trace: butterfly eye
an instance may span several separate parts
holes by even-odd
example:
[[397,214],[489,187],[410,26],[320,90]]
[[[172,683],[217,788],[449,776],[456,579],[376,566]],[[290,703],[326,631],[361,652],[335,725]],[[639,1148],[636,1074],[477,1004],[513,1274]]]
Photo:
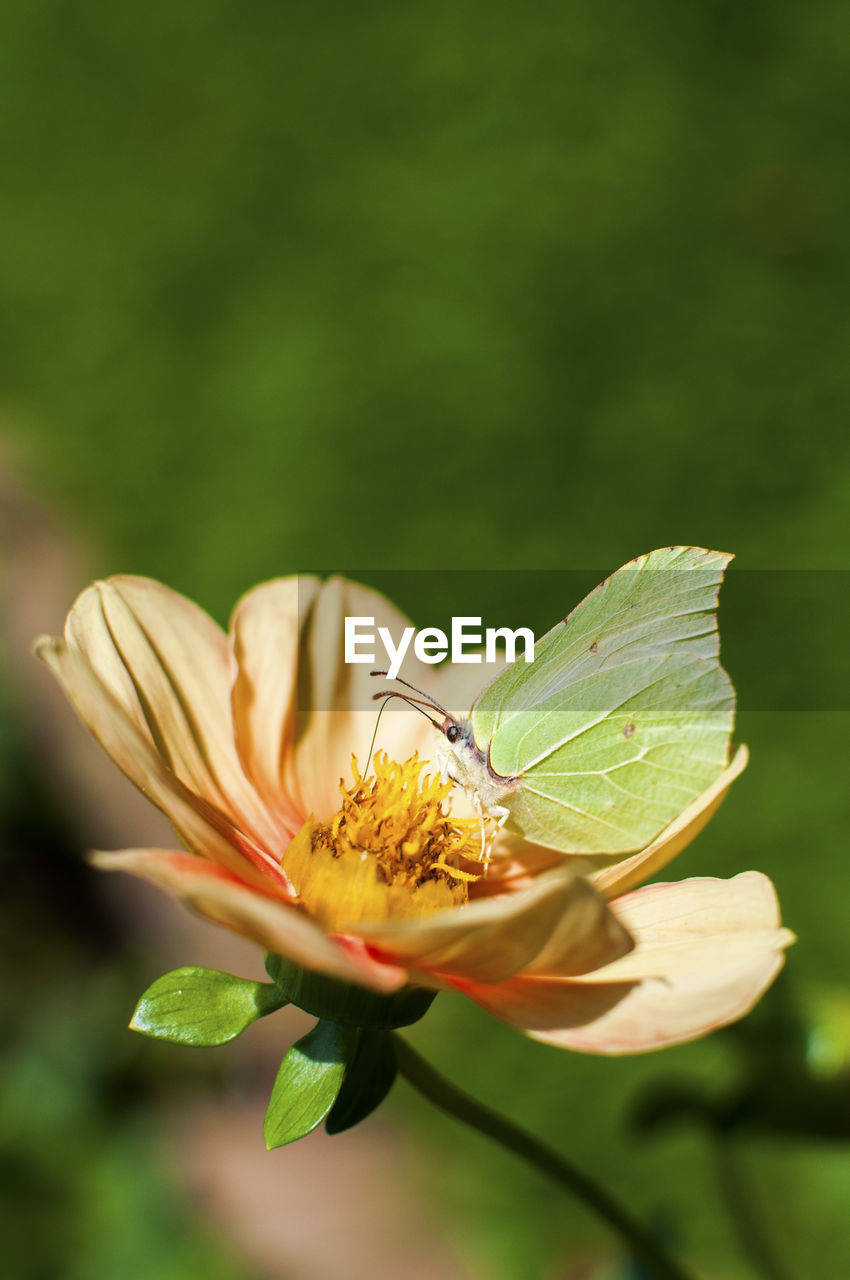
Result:
[[449,742],[453,744],[457,741],[460,735],[460,730],[458,726],[452,723],[446,731],[446,737]]

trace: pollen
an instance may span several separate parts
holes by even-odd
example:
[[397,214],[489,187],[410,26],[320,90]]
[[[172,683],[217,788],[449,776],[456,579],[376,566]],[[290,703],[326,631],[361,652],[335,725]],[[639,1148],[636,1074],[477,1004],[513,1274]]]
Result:
[[441,781],[438,775],[422,774],[426,762],[415,755],[401,765],[389,759],[385,752],[376,754],[373,774],[364,778],[352,756],[353,786],[340,785],[342,808],[327,822],[306,822],[288,848],[281,864],[299,896],[301,907],[331,932],[360,921],[419,916],[466,903],[470,884],[481,877],[483,856],[480,822],[453,818],[446,807],[453,783]]

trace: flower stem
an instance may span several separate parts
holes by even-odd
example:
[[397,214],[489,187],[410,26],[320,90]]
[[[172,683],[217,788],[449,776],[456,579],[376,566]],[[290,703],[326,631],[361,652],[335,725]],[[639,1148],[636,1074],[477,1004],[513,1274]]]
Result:
[[428,1100],[445,1112],[496,1141],[572,1193],[603,1219],[628,1245],[635,1258],[640,1260],[657,1280],[693,1280],[693,1276],[668,1254],[663,1245],[602,1187],[538,1139],[456,1087],[427,1063],[405,1040],[394,1033],[393,1038],[399,1073]]
[[758,1275],[764,1280],[790,1280],[789,1275],[768,1234],[764,1229],[758,1215],[752,1188],[741,1165],[742,1156],[733,1136],[716,1130],[713,1135],[715,1162],[720,1189],[743,1250]]

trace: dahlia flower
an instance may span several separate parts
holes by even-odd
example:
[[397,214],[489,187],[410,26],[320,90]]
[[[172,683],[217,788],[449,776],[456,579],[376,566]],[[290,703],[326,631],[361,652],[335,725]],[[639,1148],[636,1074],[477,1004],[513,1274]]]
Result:
[[[780,926],[776,896],[767,876],[748,870],[728,880],[706,877],[635,887],[661,870],[704,826],[747,761],[740,746],[717,781],[644,849],[627,857],[588,859],[533,846],[502,830],[484,868],[478,823],[464,807],[464,798],[435,768],[433,729],[410,708],[384,715],[370,770],[365,765],[376,712],[368,709],[369,672],[342,662],[343,618],[368,615],[396,634],[406,622],[382,596],[343,579],[285,578],[261,585],[240,599],[226,633],[192,602],[152,580],[121,575],[92,585],[75,601],[62,638],[43,637],[35,644],[81,718],[119,767],[172,822],[180,847],[95,853],[96,866],[133,873],[162,887],[202,914],[304,969],[386,996],[406,988],[454,989],[536,1039],[571,1049],[607,1054],[645,1051],[692,1039],[745,1015],[776,975],[792,935]],[[456,670],[434,670],[432,692],[444,706],[457,707]]]

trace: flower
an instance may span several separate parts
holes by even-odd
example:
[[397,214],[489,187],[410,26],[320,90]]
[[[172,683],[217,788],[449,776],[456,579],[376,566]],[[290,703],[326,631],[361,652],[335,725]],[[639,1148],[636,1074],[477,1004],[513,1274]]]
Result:
[[[719,779],[644,850],[617,860],[560,855],[501,832],[485,875],[479,823],[460,813],[449,785],[425,770],[434,733],[412,709],[384,715],[372,773],[362,777],[354,753],[364,762],[375,719],[366,668],[343,664],[340,641],[344,616],[370,616],[397,635],[405,621],[381,595],[342,579],[285,578],[261,585],[240,599],[226,634],[195,604],[152,580],[120,575],[86,588],[69,613],[63,638],[42,637],[35,645],[82,719],[122,770],[169,817],[184,848],[94,853],[97,866],[128,871],[160,885],[203,914],[308,969],[386,994],[410,984],[458,991],[542,1042],[598,1053],[640,1052],[691,1039],[744,1015],[776,976],[792,934],[780,927],[776,896],[768,878],[752,870],[726,880],[705,877],[632,888],[664,867],[704,826],[747,761],[741,746]],[[458,705],[452,669],[434,673],[434,689],[445,706]]]

